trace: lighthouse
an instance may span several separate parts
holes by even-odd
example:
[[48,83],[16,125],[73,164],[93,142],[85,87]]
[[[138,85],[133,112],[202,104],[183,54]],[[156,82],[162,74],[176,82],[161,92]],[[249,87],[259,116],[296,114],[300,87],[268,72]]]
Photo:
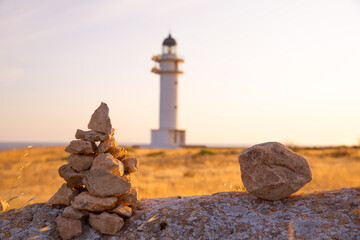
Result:
[[163,41],[162,48],[162,54],[153,56],[152,59],[155,63],[155,67],[152,68],[152,72],[160,75],[160,104],[159,125],[159,129],[155,129],[151,130],[151,147],[158,148],[177,148],[185,145],[185,130],[181,130],[177,129],[178,98],[178,76],[183,73],[179,68],[179,64],[185,61],[177,56],[177,44],[174,38],[170,35]]

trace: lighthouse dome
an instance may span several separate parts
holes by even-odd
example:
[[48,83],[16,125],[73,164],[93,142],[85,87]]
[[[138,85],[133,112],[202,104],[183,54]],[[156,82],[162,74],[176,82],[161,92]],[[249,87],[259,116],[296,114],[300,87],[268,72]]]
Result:
[[175,39],[171,37],[171,34],[169,34],[169,35],[163,42],[163,46],[167,46],[171,47],[172,46],[176,46],[177,44]]

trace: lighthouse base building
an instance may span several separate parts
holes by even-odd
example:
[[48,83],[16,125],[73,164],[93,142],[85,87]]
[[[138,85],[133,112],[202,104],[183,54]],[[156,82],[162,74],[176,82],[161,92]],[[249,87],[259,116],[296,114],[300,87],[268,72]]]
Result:
[[185,146],[185,130],[169,129],[157,129],[155,130],[151,130],[151,147],[158,148],[176,148],[180,147]]
[[181,130],[177,129],[178,98],[178,75],[183,74],[183,73],[178,67],[179,64],[185,61],[176,55],[176,41],[170,35],[163,41],[162,50],[162,54],[160,55],[153,56],[152,60],[155,61],[155,66],[152,70],[153,73],[160,75],[160,100],[159,129],[155,129],[151,130],[151,143],[150,147],[155,148],[177,148],[185,146],[185,130]]

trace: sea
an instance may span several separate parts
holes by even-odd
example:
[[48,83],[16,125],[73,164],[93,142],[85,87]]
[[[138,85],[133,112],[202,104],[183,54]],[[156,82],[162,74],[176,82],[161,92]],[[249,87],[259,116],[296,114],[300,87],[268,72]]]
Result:
[[[38,147],[57,146],[66,146],[70,143],[68,142],[0,142],[0,151],[2,150],[6,150],[17,149],[26,148],[30,146],[33,147]],[[126,146],[137,147],[142,144],[128,143],[117,143],[121,146]]]
[[[36,147],[57,146],[66,146],[70,143],[68,142],[0,142],[0,151],[3,150],[19,149],[28,147],[29,146]],[[188,147],[202,147],[207,148],[205,147],[216,148],[240,148],[249,147],[249,145],[245,144],[232,144],[234,145],[228,144],[189,144]],[[119,143],[120,146],[128,146],[133,147],[146,146],[149,144],[147,143]]]
[[0,150],[4,150],[17,149],[25,148],[30,146],[35,147],[54,146],[65,146],[69,144],[65,142],[0,142]]

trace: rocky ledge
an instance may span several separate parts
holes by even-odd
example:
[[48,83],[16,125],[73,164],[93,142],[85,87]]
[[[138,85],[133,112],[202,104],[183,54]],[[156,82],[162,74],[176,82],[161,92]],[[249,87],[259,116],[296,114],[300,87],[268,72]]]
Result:
[[[157,199],[144,199],[138,204],[132,217],[125,220],[125,226],[114,236],[104,235],[93,230],[88,223],[83,223],[84,235],[75,239],[360,239],[360,188],[349,188],[333,191],[302,195],[292,196],[282,200],[274,201],[262,200],[242,192],[227,192],[201,196],[161,198]],[[61,239],[56,228],[55,219],[65,209],[51,207],[41,204],[32,204],[20,210],[12,210],[0,214],[0,227],[4,225],[3,230],[1,239]]]

